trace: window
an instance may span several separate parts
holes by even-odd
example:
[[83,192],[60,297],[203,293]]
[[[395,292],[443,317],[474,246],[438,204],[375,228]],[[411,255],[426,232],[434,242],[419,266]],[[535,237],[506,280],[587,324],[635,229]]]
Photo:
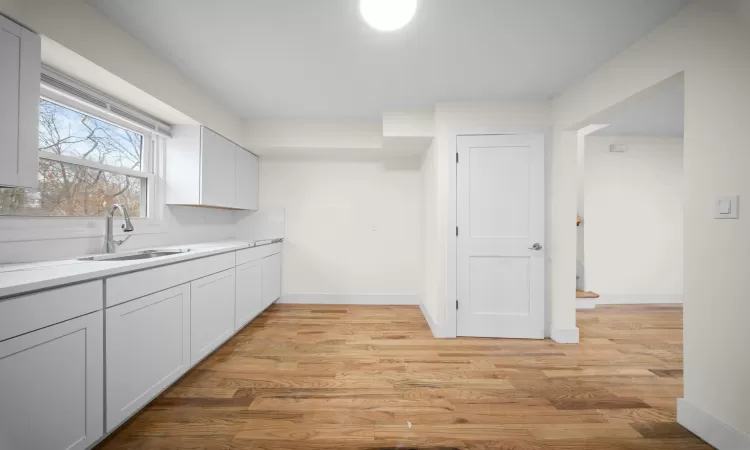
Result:
[[124,204],[132,217],[148,217],[148,193],[152,170],[151,155],[152,140],[149,133],[136,132],[126,127],[67,106],[49,98],[42,98],[40,102],[39,127],[39,189],[0,188],[0,216],[51,216],[88,217],[103,216],[110,204],[117,203]]

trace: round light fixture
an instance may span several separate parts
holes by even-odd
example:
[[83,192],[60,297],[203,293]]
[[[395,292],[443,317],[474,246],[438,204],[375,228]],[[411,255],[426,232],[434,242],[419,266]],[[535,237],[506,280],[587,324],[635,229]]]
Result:
[[401,28],[407,24],[414,16],[417,8],[417,0],[360,0],[360,11],[363,18],[369,25],[378,30],[383,31],[393,31]]

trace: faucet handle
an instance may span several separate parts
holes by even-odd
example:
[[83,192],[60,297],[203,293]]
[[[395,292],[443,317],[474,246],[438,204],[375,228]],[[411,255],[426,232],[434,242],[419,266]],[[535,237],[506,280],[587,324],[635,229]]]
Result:
[[[133,236],[130,234],[126,236],[125,239],[119,240],[114,241],[116,245],[118,245],[119,246],[123,244]],[[123,226],[124,228],[124,225]]]

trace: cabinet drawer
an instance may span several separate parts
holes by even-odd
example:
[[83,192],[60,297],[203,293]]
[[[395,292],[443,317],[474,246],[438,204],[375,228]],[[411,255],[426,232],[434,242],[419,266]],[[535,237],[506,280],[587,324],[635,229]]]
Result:
[[107,425],[107,432],[112,430],[147,403],[186,372],[190,366],[190,284],[183,284],[106,310],[106,325]]
[[103,295],[102,280],[93,281],[16,297],[0,301],[0,341],[87,314],[103,308]]
[[202,277],[235,267],[235,255],[233,251],[229,253],[192,260],[118,276],[107,279],[106,286],[106,308],[172,287],[187,283]]
[[273,244],[265,245],[258,247],[251,248],[240,250],[236,252],[236,264],[239,265],[258,260],[277,253],[280,253],[282,249],[281,243],[275,243]]

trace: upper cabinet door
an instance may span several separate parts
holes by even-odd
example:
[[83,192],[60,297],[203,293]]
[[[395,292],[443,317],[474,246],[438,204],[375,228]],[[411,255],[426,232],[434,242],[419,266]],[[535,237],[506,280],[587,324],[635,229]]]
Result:
[[258,210],[259,174],[259,161],[257,156],[238,146],[235,146],[236,156],[235,174],[236,184],[236,191],[235,195],[236,201],[236,208],[247,210]]
[[37,187],[38,115],[40,88],[41,58],[41,44],[39,36],[0,15],[0,162],[0,186]]
[[235,144],[207,128],[202,126],[200,190],[201,194],[200,205],[229,208],[235,208],[235,161],[236,155]]

